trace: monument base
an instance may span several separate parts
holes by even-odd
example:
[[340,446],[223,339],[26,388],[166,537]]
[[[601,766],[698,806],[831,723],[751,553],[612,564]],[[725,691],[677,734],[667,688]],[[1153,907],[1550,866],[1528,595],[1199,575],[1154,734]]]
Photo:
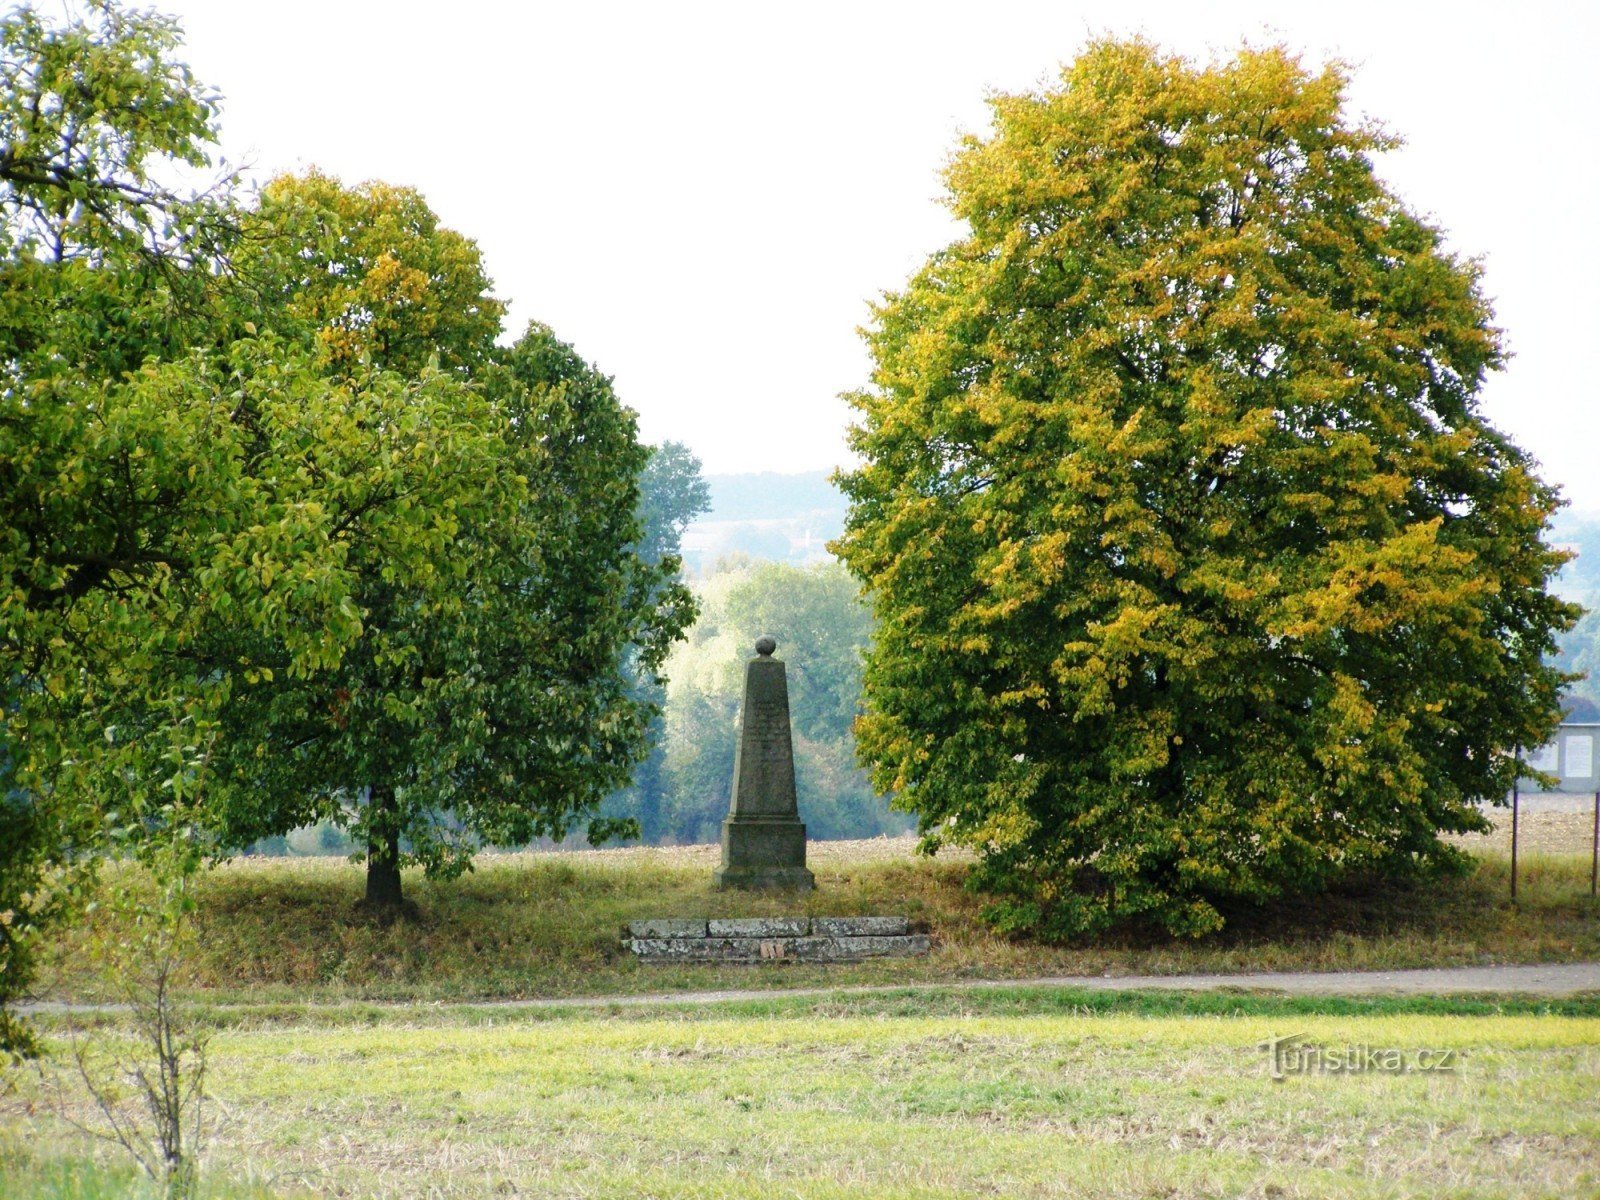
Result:
[[811,890],[815,888],[815,877],[805,866],[805,824],[794,820],[768,820],[727,818],[722,826],[722,863],[713,874],[714,889],[774,889]]

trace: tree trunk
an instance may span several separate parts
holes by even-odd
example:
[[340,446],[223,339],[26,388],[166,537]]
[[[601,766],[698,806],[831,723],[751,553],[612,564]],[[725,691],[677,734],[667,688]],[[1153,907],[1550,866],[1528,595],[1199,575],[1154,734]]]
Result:
[[396,806],[393,788],[372,787],[370,797],[373,812],[372,831],[369,835],[365,903],[371,907],[398,909],[402,904],[401,878],[399,860],[399,839],[396,821]]

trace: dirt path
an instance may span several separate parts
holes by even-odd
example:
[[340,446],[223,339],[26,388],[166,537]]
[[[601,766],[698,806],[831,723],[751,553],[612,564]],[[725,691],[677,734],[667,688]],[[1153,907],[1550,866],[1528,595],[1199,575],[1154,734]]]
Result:
[[[450,1002],[311,1002],[300,1007],[316,1010],[362,1007],[403,1009],[421,1007],[484,1009],[629,1008],[656,1005],[708,1005],[736,1001],[937,991],[970,991],[1011,988],[1051,988],[1108,991],[1133,990],[1213,990],[1233,989],[1313,995],[1430,994],[1513,994],[1557,997],[1600,991],[1600,962],[1554,964],[1483,966],[1362,972],[1071,976],[783,989],[735,989],[580,997]],[[42,1002],[19,1007],[22,1014],[51,1015],[120,1011],[126,1006]],[[247,1005],[223,1005],[228,1009],[254,1007]]]
[[507,1007],[628,1007],[657,1004],[703,1004],[788,997],[839,996],[941,990],[957,991],[1031,987],[1098,990],[1218,990],[1227,988],[1321,995],[1485,993],[1563,996],[1600,990],[1600,963],[1487,966],[1365,972],[1071,976],[791,989],[748,989],[500,1002]]

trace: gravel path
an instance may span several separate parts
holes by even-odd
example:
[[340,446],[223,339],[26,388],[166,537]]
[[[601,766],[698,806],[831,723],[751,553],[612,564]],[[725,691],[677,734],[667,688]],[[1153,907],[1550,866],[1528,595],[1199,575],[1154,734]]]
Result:
[[[1024,987],[1100,990],[1205,990],[1235,989],[1318,995],[1425,994],[1465,993],[1563,996],[1600,991],[1600,962],[1460,967],[1365,972],[1066,976],[1033,978],[782,989],[749,989],[467,1002],[359,1002],[365,1007],[404,1009],[418,1007],[480,1009],[629,1008],[656,1005],[706,1005],[735,1001],[877,994],[943,990],[960,991]],[[23,1014],[50,1015],[120,1011],[127,1006],[43,1002],[19,1007]],[[358,1002],[311,1003],[302,1007],[316,1010],[354,1007]]]
[[628,1007],[662,1003],[699,1004],[787,997],[841,996],[892,992],[1037,987],[1100,990],[1216,990],[1228,988],[1322,995],[1482,993],[1564,996],[1600,990],[1600,963],[1486,966],[1366,972],[1068,976],[1036,978],[791,989],[749,989],[563,999],[539,999],[510,1002],[510,1006],[549,1007]]
[[1600,990],[1600,963],[1566,963],[1558,964],[1482,966],[1384,971],[1360,971],[1317,973],[1264,973],[1240,975],[1137,976],[1074,980],[1063,979],[1042,981],[1049,984],[1104,988],[1208,990],[1231,987],[1279,990],[1296,994],[1347,995],[1382,993],[1405,994],[1498,992],[1557,996]]

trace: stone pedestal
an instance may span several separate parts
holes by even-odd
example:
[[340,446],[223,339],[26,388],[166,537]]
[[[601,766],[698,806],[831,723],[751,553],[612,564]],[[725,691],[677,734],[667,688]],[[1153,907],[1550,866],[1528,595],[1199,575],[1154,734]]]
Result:
[[730,814],[723,824],[721,864],[713,876],[714,887],[812,889],[815,878],[805,865],[805,827],[798,816],[785,668],[783,662],[772,657],[777,644],[768,636],[756,642],[757,657],[747,664],[743,703],[743,727],[736,753]]

